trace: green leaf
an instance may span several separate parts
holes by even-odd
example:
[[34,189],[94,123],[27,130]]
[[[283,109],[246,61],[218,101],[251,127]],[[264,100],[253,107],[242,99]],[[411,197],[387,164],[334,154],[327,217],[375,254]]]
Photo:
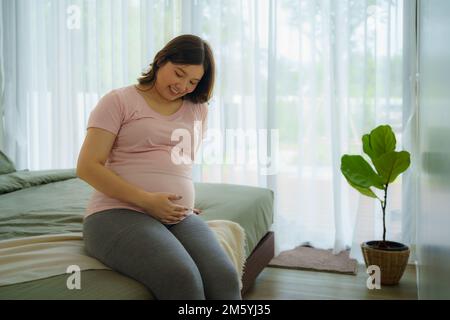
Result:
[[346,178],[352,186],[357,186],[366,189],[372,186],[382,190],[384,189],[383,180],[380,176],[378,176],[366,160],[362,156],[358,155],[344,155],[341,159],[341,171]]
[[405,171],[409,167],[410,163],[410,156],[409,152],[405,151],[398,152],[394,151],[391,151],[373,160],[375,167],[380,175],[383,177],[383,181],[385,184],[394,182],[398,175]]
[[369,188],[365,188],[357,186],[347,179],[346,179],[349,184],[358,191],[362,194],[373,198],[378,198],[376,194]]
[[370,157],[372,161],[386,153],[390,152],[395,150],[396,144],[396,140],[395,135],[392,129],[389,125],[381,125],[376,128],[369,134],[364,135],[362,139],[363,147],[363,151]]
[[362,140],[363,146],[363,150],[371,159],[375,157],[375,154],[373,150],[372,149],[370,142],[370,134],[365,134],[364,136],[363,134]]

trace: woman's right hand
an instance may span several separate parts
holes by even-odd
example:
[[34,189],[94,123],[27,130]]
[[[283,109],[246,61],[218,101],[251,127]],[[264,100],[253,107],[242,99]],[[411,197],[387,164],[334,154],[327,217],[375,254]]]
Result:
[[178,223],[185,218],[189,208],[173,203],[172,201],[180,200],[182,197],[175,194],[169,193],[160,192],[152,193],[147,192],[142,196],[142,200],[140,206],[149,214],[155,218],[163,223],[168,224]]

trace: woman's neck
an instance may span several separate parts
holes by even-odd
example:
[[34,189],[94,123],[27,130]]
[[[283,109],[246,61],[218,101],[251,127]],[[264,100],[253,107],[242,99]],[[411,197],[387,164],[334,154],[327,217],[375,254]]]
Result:
[[171,101],[166,99],[162,96],[161,96],[156,88],[155,84],[151,86],[146,84],[142,85],[143,84],[138,84],[137,86],[140,91],[150,99],[156,103],[160,105],[169,105],[173,103],[175,101]]

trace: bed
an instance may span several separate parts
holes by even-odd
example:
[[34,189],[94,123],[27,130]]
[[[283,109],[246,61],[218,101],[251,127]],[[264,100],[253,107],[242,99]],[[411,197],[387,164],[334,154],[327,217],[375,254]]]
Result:
[[[70,170],[16,171],[0,174],[0,242],[14,239],[81,232],[84,209],[93,190],[89,185],[77,177],[74,168]],[[246,260],[242,281],[242,295],[249,289],[258,275],[274,256],[274,235],[270,230],[273,220],[273,191],[263,188],[227,184],[195,183],[196,198],[195,207],[202,209],[203,213],[199,216],[206,221],[220,219],[236,222],[245,230],[246,242],[245,252]],[[0,286],[0,299],[154,299],[151,293],[140,283],[112,270],[82,270],[81,274],[83,281],[83,290],[68,290],[66,284],[68,274],[61,274],[46,278]]]

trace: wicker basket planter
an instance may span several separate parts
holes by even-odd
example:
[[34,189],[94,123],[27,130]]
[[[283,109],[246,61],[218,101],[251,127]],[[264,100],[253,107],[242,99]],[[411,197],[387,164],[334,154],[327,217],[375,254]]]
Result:
[[361,244],[361,247],[366,266],[375,265],[379,266],[381,274],[381,285],[394,285],[398,284],[404,272],[408,262],[410,251],[408,246],[396,242],[386,241],[389,247],[380,249],[377,245],[383,241],[369,241]]

